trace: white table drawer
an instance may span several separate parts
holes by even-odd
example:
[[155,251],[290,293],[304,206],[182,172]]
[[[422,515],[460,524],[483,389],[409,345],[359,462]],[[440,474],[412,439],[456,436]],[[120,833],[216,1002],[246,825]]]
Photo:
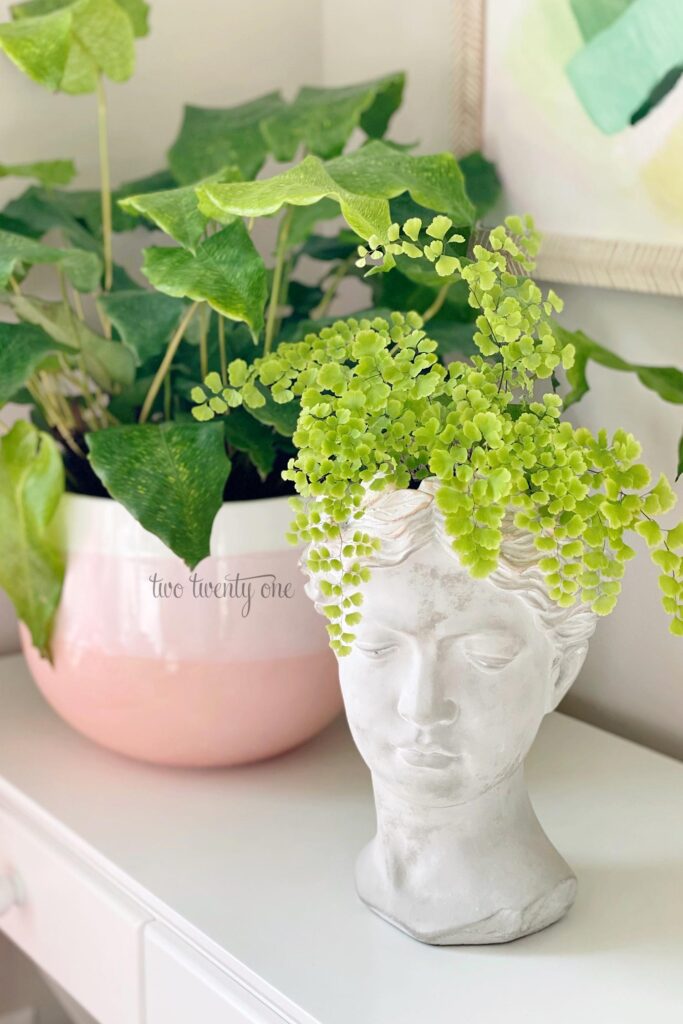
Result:
[[118,894],[101,878],[0,808],[0,873],[14,873],[20,877],[24,901],[0,915],[0,929],[102,1024],[137,1024],[141,1022],[142,960],[142,933],[146,918],[133,902]]
[[188,1024],[194,1022],[205,1024],[284,1024],[284,1019],[238,982],[163,926],[155,923],[146,928],[145,951],[146,1024]]

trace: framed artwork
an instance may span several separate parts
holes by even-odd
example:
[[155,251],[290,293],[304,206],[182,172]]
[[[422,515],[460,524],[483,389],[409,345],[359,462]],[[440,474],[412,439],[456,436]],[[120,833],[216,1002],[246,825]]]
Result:
[[455,149],[459,156],[478,148],[496,164],[504,183],[507,209],[532,213],[545,238],[538,266],[539,276],[554,281],[683,295],[683,0],[456,0],[456,68]]

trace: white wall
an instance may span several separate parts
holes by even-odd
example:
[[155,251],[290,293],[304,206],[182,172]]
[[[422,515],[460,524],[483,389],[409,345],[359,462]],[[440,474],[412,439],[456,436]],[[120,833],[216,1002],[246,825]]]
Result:
[[[423,149],[449,149],[453,140],[451,112],[453,85],[454,4],[459,0],[429,0],[428,5],[409,0],[285,0],[195,0],[192,5],[174,0],[157,0],[153,5],[153,33],[139,44],[139,68],[132,82],[110,90],[115,181],[155,170],[178,127],[182,101],[226,106],[278,86],[290,94],[302,81],[342,84],[403,68],[410,73],[406,104],[395,124],[395,136],[404,141],[421,140]],[[658,603],[657,583],[645,557],[630,564],[621,604],[611,619],[601,622],[586,667],[566,705],[573,713],[683,757],[683,677],[680,642],[669,636]],[[13,162],[39,157],[75,155],[87,183],[95,184],[97,176],[92,98],[50,97],[0,60],[0,136],[3,158]],[[580,327],[628,358],[654,363],[680,362],[681,304],[678,300],[562,286],[567,302],[565,322]],[[632,379],[592,367],[592,390],[575,414],[589,426],[625,424],[644,442],[645,455],[656,470],[672,471],[674,450],[681,424],[680,407],[664,405]],[[0,595],[0,651],[14,633]],[[0,11],[4,16],[9,4],[2,0]]]

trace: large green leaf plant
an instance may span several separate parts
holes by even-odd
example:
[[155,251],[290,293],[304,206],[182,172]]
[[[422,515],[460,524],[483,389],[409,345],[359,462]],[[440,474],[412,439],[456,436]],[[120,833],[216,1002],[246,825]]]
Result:
[[[9,315],[0,326],[0,407],[10,402],[30,407],[30,419],[0,430],[1,585],[7,590],[38,648],[46,655],[65,566],[53,536],[53,517],[63,491],[111,496],[192,567],[208,554],[212,521],[221,501],[286,494],[292,486],[280,476],[291,456],[299,402],[283,401],[264,384],[246,385],[245,403],[214,423],[192,417],[193,393],[213,367],[219,383],[212,412],[224,413],[220,390],[245,383],[253,361],[334,321],[339,308],[374,317],[388,310],[416,310],[428,323],[441,357],[473,355],[476,316],[461,282],[443,279],[445,264],[424,266],[403,251],[384,261],[383,270],[369,277],[356,265],[358,244],[390,251],[392,225],[422,216],[446,215],[464,239],[452,248],[455,255],[467,252],[480,220],[498,199],[500,187],[494,167],[476,152],[458,163],[451,154],[419,155],[384,138],[405,88],[401,72],[343,88],[303,87],[291,102],[274,92],[243,104],[217,109],[188,106],[164,169],[114,187],[110,181],[106,82],[125,82],[134,70],[136,41],[148,33],[148,7],[144,0],[28,0],[11,8],[11,21],[0,26],[0,48],[30,79],[52,91],[93,95],[97,111],[101,180],[99,189],[68,188],[76,172],[71,160],[18,162],[17,155],[1,153],[0,177],[30,178],[34,182],[0,211],[0,299]],[[117,235],[142,227],[158,235],[141,255],[141,274],[133,277],[116,262]],[[618,370],[631,370],[669,401],[683,401],[681,374],[611,363]],[[576,336],[575,398],[586,389],[585,363],[616,358],[589,339]],[[45,294],[35,287],[34,267],[44,267],[54,283]],[[254,227],[260,217],[274,224],[272,247]],[[268,178],[258,178],[267,160],[287,163]]]

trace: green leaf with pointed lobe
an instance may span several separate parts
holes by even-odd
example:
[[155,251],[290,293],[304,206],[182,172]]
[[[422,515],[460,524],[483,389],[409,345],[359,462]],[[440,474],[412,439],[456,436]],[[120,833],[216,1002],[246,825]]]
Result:
[[231,467],[225,448],[222,422],[206,423],[170,423],[126,425],[87,434],[90,463],[111,496],[122,504],[144,528],[158,537],[192,569],[210,553],[210,538],[213,521],[222,503],[224,489]]
[[[25,226],[20,234],[43,235],[54,228],[60,229],[74,246],[97,252],[101,251],[101,198],[98,190],[68,190],[31,186],[4,208],[4,214]],[[112,192],[112,226],[114,231],[120,232],[148,225],[124,212],[118,205],[118,200],[133,195],[173,188],[175,184],[168,171],[160,171],[121,185]]]
[[457,226],[470,225],[473,219],[474,209],[466,193],[463,174],[453,154],[445,153],[422,156],[397,151],[393,146],[374,140],[353,153],[339,157],[328,163],[328,168],[338,182],[350,190],[370,196],[390,199],[407,191],[416,202],[429,209],[448,214]]
[[329,199],[323,199],[316,203],[306,206],[293,207],[287,239],[289,248],[292,249],[304,244],[309,238],[314,230],[317,223],[321,221],[333,219],[339,216],[339,207],[335,202]]
[[18,421],[0,441],[0,584],[13,602],[17,615],[28,627],[34,644],[42,655],[48,655],[51,628],[59,601],[64,573],[64,559],[51,534],[54,516],[64,489],[64,469],[59,449],[51,437],[25,421]]
[[589,385],[586,374],[587,364],[591,360],[610,369],[635,373],[642,384],[647,388],[654,391],[664,400],[676,404],[683,404],[683,372],[674,366],[650,366],[628,362],[595,341],[580,330],[571,332],[554,321],[553,330],[563,345],[572,344],[575,350],[574,365],[565,372],[571,389],[564,399],[565,408],[579,401],[589,389]]
[[70,45],[72,22],[72,13],[67,10],[58,10],[53,13],[33,18],[0,24],[0,47],[7,55],[28,77],[51,90],[56,90],[60,87],[66,68]]
[[351,228],[364,239],[376,234],[382,241],[387,241],[391,220],[388,200],[407,190],[420,205],[449,214],[457,225],[470,223],[475,211],[465,192],[463,176],[454,157],[447,153],[423,157],[400,153],[380,142],[371,142],[360,150],[325,163],[315,156],[307,156],[301,163],[279,175],[259,181],[222,185],[204,185],[197,189],[200,207],[207,216],[217,219],[238,215],[250,217],[272,215],[284,205],[308,206],[325,198],[334,199]]
[[180,132],[168,153],[169,167],[180,185],[189,185],[213,174],[228,166],[237,166],[245,179],[252,179],[263,165],[267,154],[267,144],[261,130],[261,123],[284,107],[284,102],[279,92],[274,92],[242,105],[224,109],[186,106]]
[[246,454],[257,470],[263,481],[272,471],[276,456],[276,451],[273,430],[259,421],[244,408],[234,408],[224,420],[225,438],[229,445]]
[[157,290],[172,296],[208,302],[212,308],[229,319],[246,323],[256,339],[263,325],[267,286],[267,276],[265,266],[241,220],[236,220],[201,243],[195,254],[180,248],[151,247],[144,251],[143,273]]
[[48,188],[58,185],[69,184],[76,173],[76,169],[73,160],[50,160],[24,164],[0,164],[0,178],[10,176],[36,178],[42,186]]
[[95,253],[73,248],[60,249],[47,246],[28,237],[0,230],[0,288],[6,287],[12,274],[22,275],[27,267],[39,264],[58,264],[76,289],[81,292],[91,292],[97,288],[101,274],[101,261]]
[[[33,237],[43,236],[56,227],[74,247],[98,253],[101,247],[98,239],[85,224],[85,211],[86,205],[81,199],[86,193],[36,187],[32,185],[5,207],[4,214],[22,227],[14,232]],[[93,193],[99,205],[99,193]]]
[[465,179],[466,194],[475,206],[477,219],[485,215],[495,204],[501,196],[502,186],[494,164],[486,159],[480,152],[475,151],[460,159],[459,164]]
[[[118,201],[119,205],[124,212],[133,215],[142,215],[179,243],[194,252],[203,235],[208,221],[200,210],[194,185],[129,196]],[[220,183],[239,181],[243,177],[238,167],[227,167],[204,181]]]
[[134,36],[139,38],[148,35],[149,31],[149,4],[142,0],[117,0],[118,4],[122,7],[129,16],[133,29]]
[[31,376],[59,347],[44,331],[32,325],[0,322],[0,407],[9,402],[26,383]]
[[165,349],[186,307],[183,301],[158,292],[139,290],[124,290],[100,296],[97,304],[117,330],[126,346],[133,352],[138,365],[143,365],[148,360],[161,354]]
[[262,121],[261,129],[271,151],[279,161],[292,161],[302,143],[310,153],[327,159],[341,153],[355,128],[362,127],[370,137],[378,138],[383,135],[393,114],[401,103],[405,79],[401,72],[369,82],[338,88],[303,87],[293,102]]
[[249,414],[263,424],[272,428],[283,437],[291,437],[294,433],[301,409],[299,400],[293,400],[287,403],[276,403],[268,389],[257,383],[257,387],[265,401],[264,405],[249,409]]
[[147,5],[141,0],[28,0],[10,8],[14,22],[0,26],[0,45],[21,69],[40,84],[72,94],[92,92],[97,88],[98,75],[103,74],[117,82],[126,81],[132,74],[135,60],[134,36],[147,34]]

